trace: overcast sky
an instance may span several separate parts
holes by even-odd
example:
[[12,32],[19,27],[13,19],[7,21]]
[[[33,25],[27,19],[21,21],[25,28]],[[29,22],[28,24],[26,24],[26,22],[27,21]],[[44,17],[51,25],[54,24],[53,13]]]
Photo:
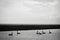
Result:
[[[51,3],[44,2],[43,1],[42,2],[40,1],[40,2],[38,2],[39,0],[38,1],[31,1],[31,0],[28,1],[27,0],[0,0],[0,23],[2,23],[2,24],[59,24],[60,22],[59,22],[60,19],[59,19],[59,16],[58,15],[59,15],[59,13],[57,9],[56,5],[59,5],[57,3],[59,3],[57,1],[56,2],[52,2],[54,4],[52,5]],[[51,1],[50,2],[51,2]]]

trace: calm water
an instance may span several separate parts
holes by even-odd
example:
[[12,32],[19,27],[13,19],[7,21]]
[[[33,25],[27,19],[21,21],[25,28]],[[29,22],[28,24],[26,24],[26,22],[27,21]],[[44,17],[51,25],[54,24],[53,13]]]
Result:
[[[18,32],[16,31],[12,31],[0,32],[0,40],[60,40],[60,29],[51,29],[50,31],[53,33],[49,34],[49,30],[43,30],[45,32],[46,32],[46,34],[38,35],[36,33],[37,30],[31,30],[23,31],[18,31],[22,34],[17,34],[19,35],[15,34]],[[9,33],[13,32],[13,36],[9,36],[8,34],[11,34]],[[37,31],[41,32],[43,31],[41,30],[39,30]]]

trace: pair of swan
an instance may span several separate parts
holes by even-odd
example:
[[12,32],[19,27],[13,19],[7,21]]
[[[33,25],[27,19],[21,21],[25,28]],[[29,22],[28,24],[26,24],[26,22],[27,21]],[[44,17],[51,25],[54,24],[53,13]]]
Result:
[[[42,33],[37,31],[36,35],[37,34],[42,35],[42,34],[46,34],[46,33],[42,31]],[[49,34],[51,34],[52,33],[49,29]]]

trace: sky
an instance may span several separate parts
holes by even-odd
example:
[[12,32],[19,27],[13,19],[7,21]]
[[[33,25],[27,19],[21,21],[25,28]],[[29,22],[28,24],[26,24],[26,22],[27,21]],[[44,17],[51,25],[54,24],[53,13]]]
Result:
[[[38,0],[38,1],[34,1],[34,0],[32,1],[31,0],[0,0],[0,24],[60,24],[59,20],[60,20],[60,16],[59,16],[58,8],[57,7],[58,7],[57,5],[58,5],[58,1],[55,2],[52,2],[52,3],[49,2],[46,2],[44,1],[44,2],[43,1],[42,2]],[[53,5],[52,4],[53,3]],[[39,1],[39,2],[38,1]]]

